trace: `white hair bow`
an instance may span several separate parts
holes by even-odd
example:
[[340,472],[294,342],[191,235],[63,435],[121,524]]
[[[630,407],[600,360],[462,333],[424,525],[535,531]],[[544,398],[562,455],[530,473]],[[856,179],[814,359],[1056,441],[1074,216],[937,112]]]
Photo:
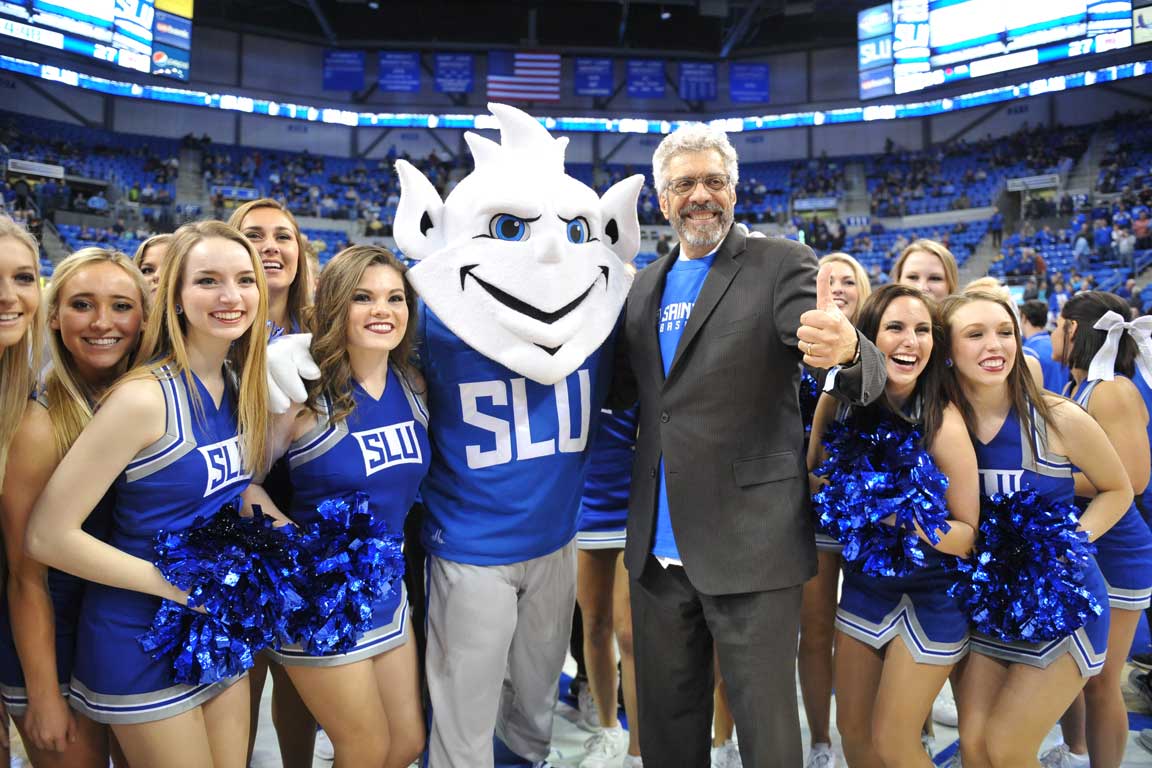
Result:
[[1113,380],[1116,359],[1122,334],[1126,331],[1136,344],[1137,348],[1136,362],[1139,372],[1149,386],[1152,386],[1152,316],[1147,315],[1139,317],[1130,322],[1126,322],[1121,315],[1114,311],[1108,311],[1096,321],[1093,327],[1098,330],[1106,331],[1107,335],[1104,343],[1092,359],[1088,373],[1088,380]]

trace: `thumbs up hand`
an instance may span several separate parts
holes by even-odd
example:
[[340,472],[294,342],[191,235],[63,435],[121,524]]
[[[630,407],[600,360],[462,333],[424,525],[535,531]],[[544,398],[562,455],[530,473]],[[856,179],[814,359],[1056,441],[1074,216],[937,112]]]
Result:
[[804,355],[803,362],[810,367],[825,369],[854,362],[857,352],[857,333],[849,320],[843,314],[833,299],[831,284],[832,264],[825,264],[820,268],[817,279],[817,307],[801,315],[797,336],[799,348]]

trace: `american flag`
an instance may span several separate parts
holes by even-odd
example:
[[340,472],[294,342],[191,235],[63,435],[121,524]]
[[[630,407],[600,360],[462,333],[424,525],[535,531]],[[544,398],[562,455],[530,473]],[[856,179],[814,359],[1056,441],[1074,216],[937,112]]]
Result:
[[561,58],[559,54],[548,53],[490,52],[488,58],[487,90],[489,98],[502,100],[539,101],[560,101]]

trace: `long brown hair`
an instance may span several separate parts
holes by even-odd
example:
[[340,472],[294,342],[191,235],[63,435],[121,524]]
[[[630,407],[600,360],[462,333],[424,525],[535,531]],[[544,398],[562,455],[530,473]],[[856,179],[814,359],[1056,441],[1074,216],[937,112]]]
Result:
[[195,409],[202,418],[203,411],[198,392],[191,378],[189,359],[185,344],[185,316],[175,311],[184,283],[186,262],[192,249],[205,240],[219,238],[242,245],[250,257],[259,291],[259,301],[253,322],[241,338],[232,343],[227,358],[228,369],[239,376],[237,403],[238,431],[245,469],[255,474],[267,467],[270,447],[268,436],[270,423],[266,366],[268,301],[267,287],[259,257],[251,243],[237,229],[218,221],[202,221],[183,225],[175,232],[161,271],[153,308],[137,356],[142,363],[125,374],[108,392],[126,381],[153,378],[158,367],[167,365],[183,377]]
[[[49,405],[48,412],[58,457],[62,458],[93,416],[93,405],[100,394],[78,373],[72,354],[65,345],[60,330],[51,330],[48,335],[48,343],[53,364],[45,376],[45,391]],[[143,275],[125,254],[114,250],[93,247],[82,249],[65,258],[56,266],[53,277],[44,294],[46,314],[50,322],[58,319],[63,289],[69,280],[90,265],[106,263],[119,267],[131,278],[140,295],[140,304],[143,320],[147,321],[149,308],[150,292]],[[138,337],[118,365],[117,373],[122,373],[135,365],[140,340]]]
[[[29,321],[26,332],[19,342],[0,351],[0,483],[3,482],[10,444],[21,423],[28,400],[36,385],[36,375],[40,368],[42,337],[43,302],[40,302]],[[14,240],[17,246],[26,248],[31,256],[39,290],[38,260],[39,247],[35,239],[23,228],[10,218],[0,215],[0,241],[7,239]]]
[[170,244],[172,239],[172,234],[157,234],[149,237],[140,243],[136,250],[132,260],[136,267],[142,269],[144,260],[148,250],[155,246],[166,246]]
[[305,321],[305,310],[311,303],[311,292],[312,280],[310,263],[307,258],[309,247],[296,219],[290,210],[280,202],[271,198],[261,198],[243,204],[236,208],[228,220],[228,225],[243,233],[243,220],[254,209],[267,208],[273,209],[283,214],[291,224],[298,247],[297,272],[295,278],[289,287],[287,303],[287,318],[290,325],[294,323],[303,329]]
[[[979,302],[989,302],[1001,307],[1012,321],[1013,334],[1016,344],[1016,353],[1007,380],[1010,398],[1018,417],[1028,430],[1033,456],[1039,455],[1035,439],[1037,425],[1032,412],[1033,408],[1048,429],[1058,434],[1052,419],[1052,408],[1048,403],[1042,390],[1037,386],[1023,362],[1023,342],[1018,318],[1009,301],[994,293],[982,291],[973,291],[958,295],[949,296],[941,303],[941,313],[944,329],[944,349],[948,359],[952,358],[952,320],[960,308]],[[954,367],[948,367],[944,379],[945,392],[949,400],[959,408],[970,433],[975,434],[977,425],[976,414],[964,394]]]
[[[1117,312],[1126,323],[1129,319],[1130,307],[1123,299],[1113,294],[1099,291],[1083,291],[1068,299],[1061,309],[1061,314],[1066,321],[1073,320],[1078,323],[1075,338],[1069,338],[1071,334],[1070,323],[1064,322],[1063,333],[1065,364],[1071,369],[1088,370],[1095,355],[1103,345],[1108,332],[1095,329],[1094,324],[1108,311]],[[1113,369],[1129,378],[1134,376],[1137,351],[1136,343],[1127,332],[1121,334]]]
[[333,422],[340,422],[353,410],[352,373],[347,346],[347,318],[354,294],[366,270],[373,266],[384,266],[394,269],[402,278],[408,315],[408,323],[401,341],[389,354],[389,360],[410,382],[417,324],[417,297],[407,278],[405,265],[388,249],[373,245],[355,245],[341,251],[325,266],[319,281],[309,324],[313,335],[310,352],[321,370],[320,378],[309,384],[309,408],[316,412],[320,393],[327,393],[333,407],[328,417]]
[[[942,344],[943,330],[937,305],[931,297],[912,286],[894,283],[882,286],[870,294],[861,306],[858,315],[857,327],[861,334],[874,342],[877,338],[884,313],[896,299],[906,297],[921,302],[927,310],[931,322],[933,346],[929,359],[917,380],[913,396],[920,399],[923,430],[923,446],[931,446],[942,421],[945,402],[943,386],[943,361]],[[882,404],[898,416],[904,416],[885,393]]]

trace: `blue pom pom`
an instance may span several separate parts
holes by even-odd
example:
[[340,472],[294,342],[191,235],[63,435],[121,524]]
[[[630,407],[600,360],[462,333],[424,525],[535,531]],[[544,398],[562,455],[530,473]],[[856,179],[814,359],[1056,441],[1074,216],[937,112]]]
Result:
[[329,499],[317,506],[319,518],[303,528],[300,535],[301,567],[296,577],[297,588],[305,601],[305,608],[289,617],[286,637],[299,644],[311,655],[328,655],[348,652],[372,625],[374,604],[389,594],[398,584],[405,571],[401,536],[389,532],[383,523],[374,519],[369,506],[367,493],[355,493],[350,503],[346,498]]
[[1095,549],[1079,526],[1078,510],[1071,504],[1052,503],[1031,488],[1011,494],[999,494],[983,499],[981,519],[974,557],[956,562],[962,578],[950,589],[950,594],[960,600],[978,632],[1006,641],[1044,642],[1063,638],[1083,626],[1093,616],[1100,616],[1103,608],[1083,584],[1083,576]]
[[872,428],[862,428],[856,423],[834,422],[826,430],[823,443],[829,456],[814,472],[829,482],[812,497],[819,527],[844,545],[843,556],[846,566],[870,575],[898,577],[908,575],[925,564],[925,542],[916,534],[919,528],[933,545],[939,542],[941,533],[950,530],[945,496],[948,480],[921,445],[922,433],[920,427],[892,417],[883,417]]
[[250,518],[238,515],[239,501],[227,504],[211,518],[197,518],[187,530],[160,532],[156,538],[154,563],[168,581],[189,593],[188,606],[205,610],[202,614],[166,600],[161,604],[149,629],[137,639],[143,649],[157,659],[167,659],[172,665],[175,682],[196,685],[212,683],[232,677],[251,667],[254,655],[267,646],[277,647],[289,616],[304,605],[292,581],[297,568],[297,549],[292,527],[274,528],[271,519],[259,513]]
[[801,366],[801,374],[799,390],[799,402],[801,415],[806,435],[810,434],[812,424],[821,391],[819,382],[806,367]]

